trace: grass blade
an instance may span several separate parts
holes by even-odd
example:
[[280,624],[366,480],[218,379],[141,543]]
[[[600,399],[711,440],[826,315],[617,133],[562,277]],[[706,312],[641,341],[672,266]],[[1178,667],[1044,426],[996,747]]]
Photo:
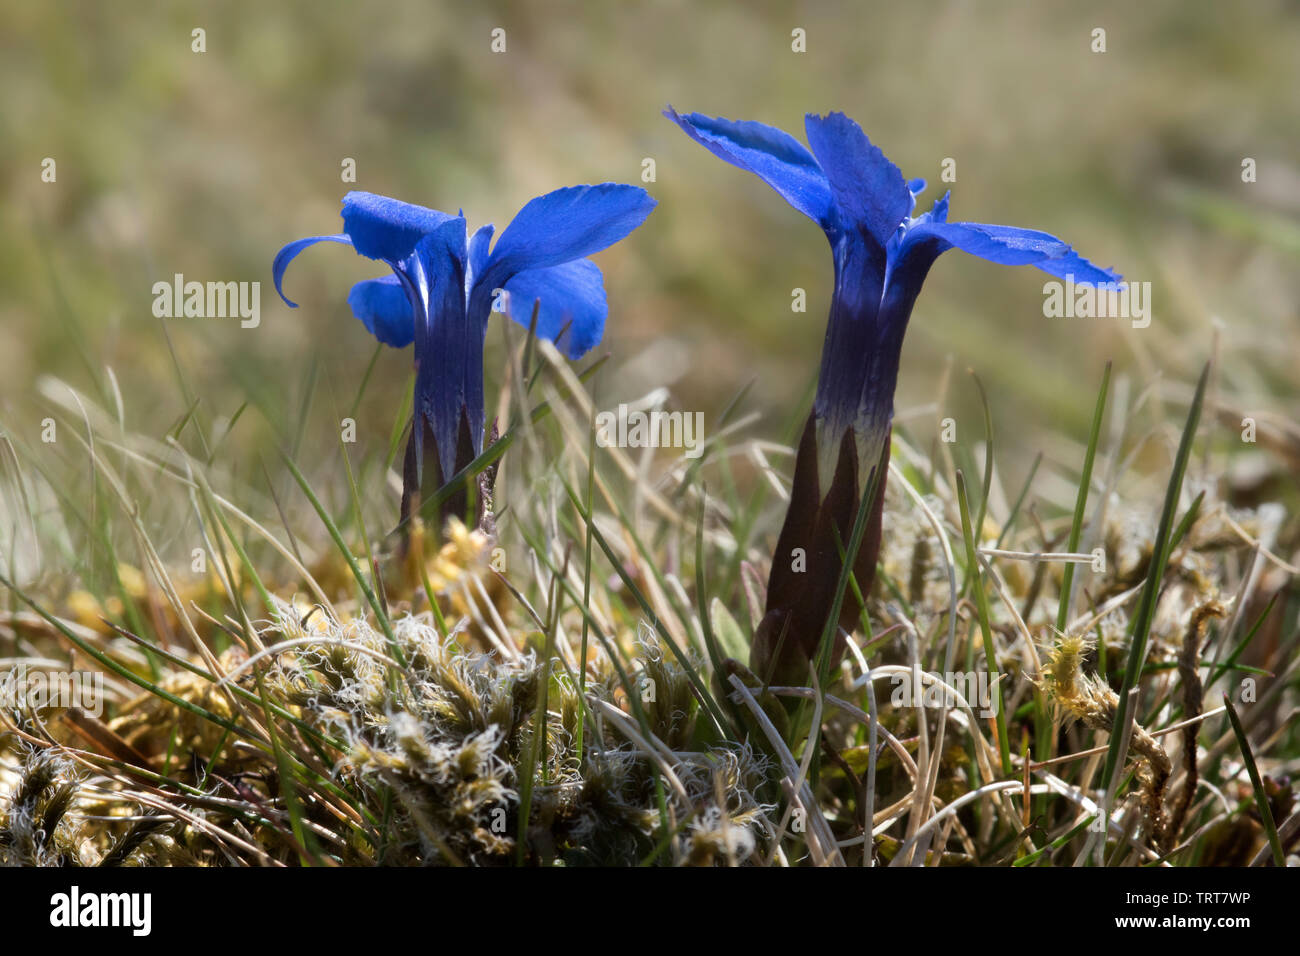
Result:
[[974,597],[982,635],[992,699],[991,704],[995,712],[1002,773],[1007,777],[1011,777],[1010,749],[1005,710],[1002,704],[1001,684],[996,673],[997,661],[990,620],[987,592],[982,586],[964,474],[960,469],[956,474],[958,499],[968,564],[968,577]]
[[[1112,365],[1108,360],[1104,369],[1102,383],[1098,394],[1082,471],[1080,477],[1074,512],[1066,550],[1073,553],[1078,551],[1094,463],[1102,424],[1104,419]],[[1061,632],[1065,630],[1072,601],[1075,566],[1073,562],[1067,562],[1065,566],[1056,623],[1057,630]]]
[[1130,712],[1129,693],[1137,685],[1145,657],[1150,630],[1154,618],[1161,582],[1171,549],[1174,518],[1200,417],[1211,365],[1207,362],[1200,376],[1178,448],[1152,550],[1151,563],[1137,609],[1130,625],[1130,651],[1119,695],[1119,703],[1102,776],[1103,781],[1111,780],[1127,723],[1135,717],[1135,710]]
[[1257,806],[1268,840],[1275,866],[1283,869],[1286,865],[1285,854],[1277,830],[1270,806],[1248,738],[1229,696],[1225,693],[1223,698],[1232,727],[1240,748],[1252,785]]

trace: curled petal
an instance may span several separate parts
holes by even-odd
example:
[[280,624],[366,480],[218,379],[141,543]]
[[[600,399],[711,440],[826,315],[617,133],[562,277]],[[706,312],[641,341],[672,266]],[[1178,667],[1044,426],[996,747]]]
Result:
[[328,235],[324,236],[309,237],[297,240],[286,245],[277,254],[273,262],[273,280],[277,292],[285,303],[292,308],[296,308],[297,304],[286,297],[282,289],[282,281],[284,273],[290,263],[301,251],[310,246],[322,242],[333,242],[345,244],[350,244],[350,238],[345,235]]

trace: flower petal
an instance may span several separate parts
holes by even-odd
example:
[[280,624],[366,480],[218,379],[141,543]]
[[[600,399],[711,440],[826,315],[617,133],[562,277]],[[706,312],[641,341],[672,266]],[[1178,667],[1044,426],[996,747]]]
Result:
[[282,281],[284,273],[289,263],[302,251],[309,246],[322,242],[334,242],[346,244],[350,244],[350,238],[345,235],[328,235],[324,236],[309,237],[297,240],[286,245],[277,254],[273,262],[273,281],[278,294],[287,305],[292,308],[297,308],[297,304],[286,297],[282,289]]
[[394,274],[380,278],[365,280],[354,285],[348,298],[348,302],[354,314],[379,341],[394,348],[404,348],[412,343],[414,336],[414,314],[409,296],[404,286]]
[[412,284],[424,307],[427,329],[417,328],[417,340],[422,331],[430,331],[445,321],[463,324],[465,311],[464,277],[467,263],[466,223],[462,217],[453,217],[421,238],[408,258],[400,265],[399,278],[404,274]]
[[824,117],[809,113],[805,120],[805,129],[811,149],[826,176],[843,228],[856,227],[874,238],[883,248],[913,207],[913,197],[900,171],[867,137],[858,124],[841,113],[833,112]]
[[1030,264],[1050,274],[1063,277],[1070,273],[1079,284],[1120,283],[1121,275],[1093,265],[1058,238],[1039,231],[974,223],[946,223],[949,196],[945,194],[930,211],[913,222],[896,249],[892,250],[880,312],[881,327],[900,337],[907,324],[914,304],[930,268],[939,255],[953,247],[1000,264],[1019,265]]
[[672,120],[692,138],[723,160],[754,173],[774,189],[792,206],[826,229],[834,228],[835,216],[831,191],[825,174],[809,150],[786,132],[759,122],[713,118],[697,113],[680,115],[670,105],[662,114]]
[[604,183],[563,188],[533,199],[522,208],[499,238],[483,272],[497,286],[502,286],[517,272],[554,266],[591,255],[621,240],[642,223],[657,203],[643,188],[623,184]]
[[468,287],[472,287],[474,280],[482,271],[487,262],[489,246],[494,230],[493,224],[488,224],[479,228],[469,240],[467,263],[467,298],[468,296]]
[[1122,277],[1111,270],[1096,266],[1075,252],[1067,243],[1045,232],[1014,227],[976,223],[947,223],[934,220],[918,225],[908,233],[900,251],[900,256],[907,256],[913,243],[938,243],[937,255],[951,246],[996,263],[1010,265],[1029,264],[1058,277],[1073,276],[1075,282],[1082,284],[1120,283]]
[[[436,441],[439,464],[444,481],[454,475],[461,419],[468,416],[474,453],[481,451],[484,412],[483,349],[485,321],[472,321],[466,313],[465,282],[468,255],[465,220],[456,216],[421,238],[403,270],[423,300],[426,322],[415,322],[415,344],[417,363],[415,414],[428,421]],[[422,440],[416,443],[422,469],[424,454]]]
[[608,309],[601,270],[590,259],[578,259],[554,267],[526,271],[516,274],[506,285],[509,317],[527,329],[530,325],[534,303],[540,301],[536,333],[539,337],[552,341],[572,359],[580,358],[598,343],[602,336]]
[[346,232],[358,253],[367,257],[391,263],[400,262],[412,253],[421,238],[456,217],[431,209],[366,192],[353,191],[344,196],[342,214]]
[[911,201],[908,216],[915,208],[917,198],[927,187],[927,181],[922,178],[914,178],[908,182],[907,186],[911,197]]

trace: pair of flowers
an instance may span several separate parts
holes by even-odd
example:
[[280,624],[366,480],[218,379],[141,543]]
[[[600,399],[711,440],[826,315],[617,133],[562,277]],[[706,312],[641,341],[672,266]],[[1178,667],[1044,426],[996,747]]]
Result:
[[[834,257],[834,288],[814,406],[799,444],[791,501],[774,556],[765,617],[756,635],[750,664],[765,677],[802,682],[825,625],[855,515],[875,469],[886,464],[901,346],[911,311],[927,273],[939,255],[953,247],[999,264],[1029,265],[1079,284],[1117,283],[1120,276],[1089,263],[1058,238],[1031,229],[948,221],[948,193],[921,215],[912,217],[924,180],[907,181],[855,122],[840,113],[805,118],[809,149],[789,134],[764,124],[678,113],[670,107],[664,115],[717,157],[755,174],[824,230]],[[306,246],[323,241],[350,243],[359,254],[388,264],[392,275],[357,283],[348,299],[354,313],[381,342],[398,348],[414,343],[416,374],[414,414],[404,476],[403,517],[408,516],[417,492],[441,486],[482,452],[484,425],[483,343],[493,306],[527,327],[537,306],[536,334],[552,341],[571,358],[579,358],[600,341],[608,309],[600,271],[587,257],[624,238],[645,220],[656,202],[639,187],[607,183],[556,190],[526,204],[489,251],[493,229],[485,225],[468,238],[465,219],[369,193],[351,192],[343,200],[344,233],[302,239],[283,247],[272,266],[278,292],[288,263]],[[883,471],[863,542],[852,564],[862,594],[869,589],[879,551]],[[850,631],[861,607],[846,599],[839,628]],[[798,548],[805,561],[791,561]]]

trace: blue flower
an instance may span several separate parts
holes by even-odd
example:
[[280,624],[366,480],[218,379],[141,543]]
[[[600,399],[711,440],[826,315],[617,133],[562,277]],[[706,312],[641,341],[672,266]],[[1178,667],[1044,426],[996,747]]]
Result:
[[[887,459],[895,388],[903,339],[913,306],[929,269],[940,254],[953,247],[993,262],[1010,265],[1032,265],[1056,277],[1072,276],[1077,284],[1119,283],[1119,275],[1091,264],[1062,241],[1046,233],[1013,227],[948,221],[948,193],[920,216],[911,216],[925,181],[908,181],[852,120],[840,113],[806,116],[805,129],[811,150],[785,132],[763,124],[679,113],[669,107],[664,114],[714,155],[763,179],[792,206],[822,227],[830,243],[834,265],[834,287],[814,407],[800,445],[791,500],[769,583],[768,616],[755,639],[755,661],[801,681],[806,677],[806,662],[816,650],[840,567],[837,547],[847,546],[852,521],[873,469]],[[873,578],[879,546],[882,479],[864,542],[853,567],[863,593]],[[790,574],[790,555],[796,547],[807,552],[807,573]],[[860,609],[846,601],[840,626],[851,629]],[[794,646],[804,651],[803,664],[790,657]]]
[[283,293],[282,282],[287,265],[305,248],[319,242],[349,243],[358,254],[385,263],[393,274],[356,283],[347,299],[354,314],[381,343],[397,348],[413,344],[416,378],[413,426],[407,452],[403,517],[407,516],[413,489],[440,487],[482,452],[485,419],[483,351],[490,311],[502,311],[527,328],[537,304],[537,335],[554,342],[569,358],[580,358],[601,340],[608,309],[600,269],[586,257],[621,240],[644,221],[656,202],[639,187],[609,183],[562,188],[526,203],[489,251],[494,228],[487,224],[468,237],[465,218],[365,192],[349,192],[342,201],[343,233],[305,238],[286,245],[274,258],[273,275],[277,291],[289,306],[296,307]]

